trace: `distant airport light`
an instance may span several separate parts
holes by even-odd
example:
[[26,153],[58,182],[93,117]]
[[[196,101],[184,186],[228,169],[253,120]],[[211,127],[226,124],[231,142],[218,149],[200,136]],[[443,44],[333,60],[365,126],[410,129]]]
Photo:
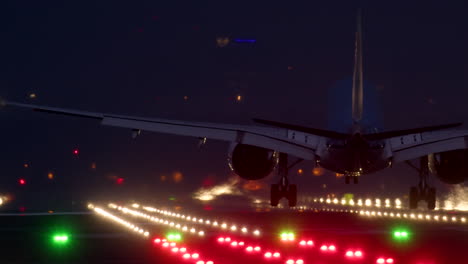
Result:
[[19,184],[21,185],[25,185],[26,184],[26,180],[22,178],[19,179]]
[[124,178],[119,177],[119,178],[116,179],[116,184],[120,185],[124,183]]
[[74,155],[78,155],[79,154],[79,150],[78,149],[74,149],[73,152]]
[[247,39],[238,38],[234,39],[234,42],[239,43],[256,43],[256,40],[254,39]]

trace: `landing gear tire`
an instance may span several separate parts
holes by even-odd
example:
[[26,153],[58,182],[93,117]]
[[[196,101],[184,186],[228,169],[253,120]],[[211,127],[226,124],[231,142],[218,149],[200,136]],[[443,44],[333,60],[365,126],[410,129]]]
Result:
[[434,188],[429,188],[426,199],[427,203],[427,207],[429,210],[433,210],[435,209],[436,201],[436,189]]
[[353,178],[353,182],[354,184],[358,184],[359,183],[359,179],[358,176],[354,176]]
[[274,207],[278,206],[280,198],[281,198],[279,186],[278,184],[272,184],[271,187],[271,193],[270,202],[271,206],[275,206]]
[[417,187],[411,187],[410,190],[409,199],[409,203],[410,209],[416,209],[418,204],[418,191]]
[[289,186],[287,198],[288,198],[288,203],[289,207],[293,207],[296,206],[297,202],[297,186],[294,184],[290,184]]

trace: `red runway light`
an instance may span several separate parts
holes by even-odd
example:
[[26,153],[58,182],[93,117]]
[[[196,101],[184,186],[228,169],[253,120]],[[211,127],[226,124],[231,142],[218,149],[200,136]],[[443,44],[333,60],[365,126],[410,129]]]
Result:
[[295,263],[294,260],[290,259],[286,261],[286,264],[294,264]]
[[329,248],[325,245],[323,245],[323,247],[322,245],[320,249],[323,251],[327,251],[328,249]]
[[179,248],[175,247],[170,250],[175,253],[179,252]]
[[74,155],[78,155],[79,154],[79,150],[78,149],[74,149],[73,152]]
[[231,243],[231,246],[235,247],[239,244],[235,241]]
[[304,261],[301,259],[300,259],[296,261],[296,264],[304,264]]
[[195,259],[199,258],[199,254],[197,253],[195,253],[190,256],[194,259]]
[[219,239],[218,237],[218,242],[222,243],[226,240],[222,237],[220,237]]
[[228,237],[226,238],[225,239],[226,242],[230,242],[231,240],[232,239]]
[[353,257],[354,255],[355,254],[351,251],[347,251],[345,255],[348,257]]
[[301,240],[299,244],[302,246],[304,246],[308,243],[304,240],[302,240],[302,242]]
[[272,257],[272,253],[270,252],[266,252],[264,255],[265,258],[271,258]]
[[362,257],[362,255],[363,255],[361,251],[355,251],[354,254],[354,256],[358,257]]
[[309,246],[313,246],[314,245],[313,241],[309,240],[308,242],[307,240],[307,245]]
[[181,253],[186,252],[186,248],[181,248],[180,247],[179,252],[183,252]]
[[376,262],[376,263],[380,264],[384,264],[385,263],[385,259],[383,258],[378,258]]
[[190,254],[186,253],[183,255],[184,260],[185,259],[189,259],[190,258]]
[[280,257],[280,253],[276,252],[273,254],[273,257],[278,258]]
[[26,181],[25,180],[21,178],[20,180],[19,178],[19,184],[21,185],[25,185],[26,183]]
[[253,249],[256,251],[260,251],[262,249],[258,246],[257,246]]
[[158,238],[154,240],[154,243],[160,243],[161,241],[162,240]]
[[116,184],[120,185],[124,183],[124,179],[122,178],[117,178],[116,180]]
[[386,263],[390,264],[394,263],[394,262],[393,258],[388,258],[386,261]]

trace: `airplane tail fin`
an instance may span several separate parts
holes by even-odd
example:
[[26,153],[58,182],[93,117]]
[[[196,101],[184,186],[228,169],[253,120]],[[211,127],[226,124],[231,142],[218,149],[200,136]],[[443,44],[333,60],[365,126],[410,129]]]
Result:
[[358,123],[361,121],[363,113],[363,81],[362,58],[362,24],[361,9],[358,9],[357,20],[357,25],[355,47],[354,70],[353,74],[352,95],[352,115],[353,123]]

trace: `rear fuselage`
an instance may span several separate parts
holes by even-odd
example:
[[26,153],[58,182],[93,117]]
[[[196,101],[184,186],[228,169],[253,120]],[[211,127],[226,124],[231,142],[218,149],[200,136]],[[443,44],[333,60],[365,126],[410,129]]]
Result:
[[317,161],[320,166],[335,172],[348,175],[358,175],[371,173],[389,167],[391,164],[391,160],[385,157],[385,142],[381,141],[366,141],[358,132],[345,140],[328,140],[326,147],[326,151],[323,152],[322,156],[318,157]]

